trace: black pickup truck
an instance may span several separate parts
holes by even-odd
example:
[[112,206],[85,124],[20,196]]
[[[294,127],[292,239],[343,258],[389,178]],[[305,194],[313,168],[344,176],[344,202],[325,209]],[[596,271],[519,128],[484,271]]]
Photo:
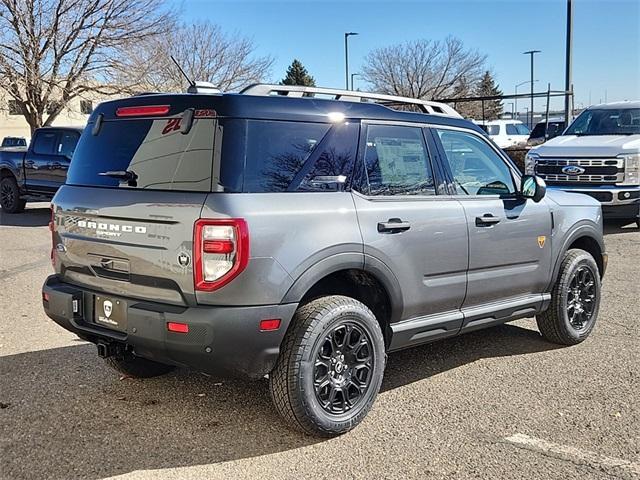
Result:
[[17,213],[23,211],[27,201],[47,201],[51,199],[61,185],[65,183],[67,173],[73,153],[82,131],[81,127],[45,127],[36,130],[28,148],[24,147],[7,148],[0,150],[0,205],[5,213]]

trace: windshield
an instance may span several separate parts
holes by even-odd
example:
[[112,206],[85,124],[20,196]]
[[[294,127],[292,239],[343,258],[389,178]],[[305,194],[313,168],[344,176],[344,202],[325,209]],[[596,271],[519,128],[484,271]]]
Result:
[[565,135],[625,135],[640,134],[640,108],[628,108],[626,109],[597,109],[587,110],[577,117],[565,133]]

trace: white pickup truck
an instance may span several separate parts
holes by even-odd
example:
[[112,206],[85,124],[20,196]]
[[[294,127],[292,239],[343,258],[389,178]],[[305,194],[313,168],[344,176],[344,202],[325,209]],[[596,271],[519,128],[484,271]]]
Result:
[[538,175],[543,178],[550,187],[589,195],[601,202],[604,217],[613,219],[635,221],[640,228],[640,101],[626,101],[593,106],[582,112],[562,135],[554,138],[541,145],[530,150],[525,159],[525,173]]

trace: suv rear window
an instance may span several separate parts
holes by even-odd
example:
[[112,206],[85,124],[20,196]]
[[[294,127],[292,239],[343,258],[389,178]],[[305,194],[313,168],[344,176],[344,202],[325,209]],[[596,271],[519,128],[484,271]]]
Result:
[[[74,185],[170,190],[178,190],[207,192],[211,190],[214,134],[214,120],[209,118],[194,119],[189,133],[183,135],[175,118],[150,119],[136,119],[127,120],[104,120],[97,136],[92,134],[92,123],[85,129],[77,146],[68,174],[67,183]],[[135,183],[127,182],[103,174],[107,172],[131,172],[137,176]]]

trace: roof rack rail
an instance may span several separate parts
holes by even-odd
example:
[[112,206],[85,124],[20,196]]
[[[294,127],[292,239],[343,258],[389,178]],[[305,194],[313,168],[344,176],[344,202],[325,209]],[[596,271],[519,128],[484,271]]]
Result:
[[306,97],[323,97],[334,100],[355,102],[376,103],[394,109],[400,106],[415,106],[424,113],[450,117],[463,118],[460,114],[447,104],[431,101],[390,95],[330,88],[267,84],[254,84],[243,89],[239,94],[262,96],[283,96],[299,98]]

